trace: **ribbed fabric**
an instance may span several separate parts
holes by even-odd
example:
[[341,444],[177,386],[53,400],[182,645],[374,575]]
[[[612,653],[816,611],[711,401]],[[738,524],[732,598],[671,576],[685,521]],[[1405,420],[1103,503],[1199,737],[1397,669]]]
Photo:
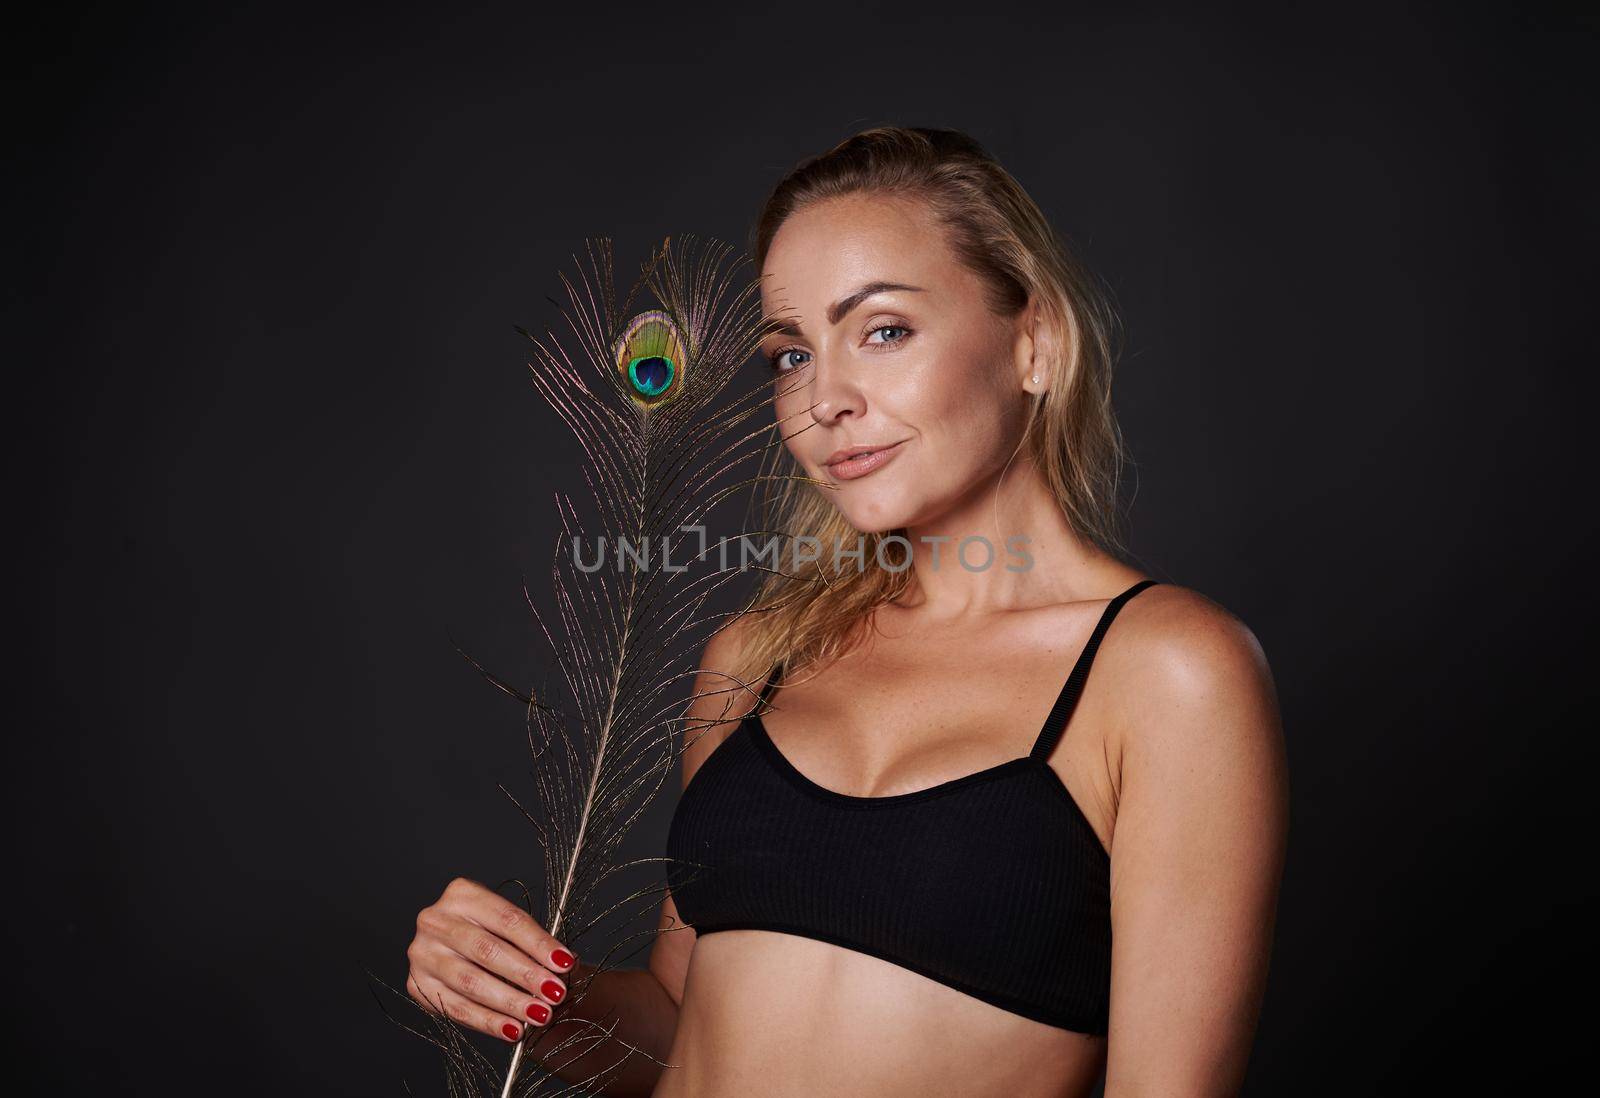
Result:
[[773,744],[756,712],[745,718],[702,764],[680,799],[668,833],[669,883],[679,915],[701,935],[734,929],[767,929],[821,940],[884,959],[1017,1014],[1069,1030],[1100,1035],[1107,1030],[1111,957],[1110,862],[1091,825],[1046,760],[1068,722],[1103,636],[1123,604],[1155,580],[1143,580],[1111,600],[1076,662],[1029,755],[922,790],[882,797],[854,797],[823,788],[804,776]]

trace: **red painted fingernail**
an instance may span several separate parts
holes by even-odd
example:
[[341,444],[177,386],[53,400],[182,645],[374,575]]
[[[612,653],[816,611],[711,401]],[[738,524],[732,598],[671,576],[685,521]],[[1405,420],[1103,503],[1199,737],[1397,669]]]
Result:
[[555,966],[563,969],[570,968],[574,962],[573,956],[561,949],[555,949],[551,955],[551,961]]
[[529,1004],[526,1010],[527,1015],[535,1022],[542,1025],[548,1021],[550,1017],[550,1011],[548,1007],[541,1003],[535,1002]]
[[520,1034],[520,1029],[516,1024],[508,1022],[502,1027],[502,1031],[508,1040],[516,1040]]
[[541,993],[553,1002],[559,1002],[564,995],[564,989],[560,984],[553,980],[546,980],[541,985]]

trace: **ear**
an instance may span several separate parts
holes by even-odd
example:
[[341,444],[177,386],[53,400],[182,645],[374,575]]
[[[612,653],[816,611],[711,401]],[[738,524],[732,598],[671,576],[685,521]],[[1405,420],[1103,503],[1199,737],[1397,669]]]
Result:
[[1059,362],[1060,344],[1055,325],[1035,295],[1030,295],[1029,302],[1017,316],[1014,344],[1014,366],[1020,387],[1028,393],[1043,395],[1054,382],[1055,364]]

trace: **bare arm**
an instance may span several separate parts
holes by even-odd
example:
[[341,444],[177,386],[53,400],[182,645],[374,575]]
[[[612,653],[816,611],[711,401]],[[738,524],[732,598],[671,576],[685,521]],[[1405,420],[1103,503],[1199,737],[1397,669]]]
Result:
[[[572,1047],[549,1055],[544,1065],[565,1082],[580,1083],[622,1065],[598,1093],[619,1098],[643,1098],[652,1092],[662,1071],[656,1060],[666,1060],[676,1030],[678,1007],[651,970],[617,968],[596,976],[581,1001],[551,1022],[547,1048],[571,1039]],[[611,1029],[612,1039],[605,1039],[598,1030],[573,1019],[582,1019]],[[593,968],[580,962],[575,983],[591,974]],[[642,1052],[629,1052],[630,1046]]]
[[[551,1025],[556,1041],[582,1035],[584,1027],[563,1020],[570,1016],[608,1026],[608,1016],[615,1021],[614,1037],[648,1053],[650,1058],[635,1053],[623,1058],[627,1049],[611,1040],[577,1046],[588,1050],[575,1057],[570,1052],[553,1056],[549,1062],[560,1079],[579,1083],[621,1062],[622,1069],[600,1093],[621,1098],[642,1098],[653,1092],[663,1070],[659,1062],[668,1062],[676,1031],[685,978],[696,932],[681,924],[669,891],[664,897],[656,937],[652,944],[646,970],[613,969],[597,977],[581,1003]],[[686,783],[694,768],[685,754]],[[591,967],[579,963],[580,974],[587,975]]]
[[1275,689],[1262,648],[1246,626],[1210,601],[1186,592],[1146,618],[1127,658],[1139,660],[1141,681],[1151,684],[1130,704],[1120,742],[1120,788],[1112,845],[1113,964],[1106,1098],[1234,1095],[1241,1087],[1265,986],[1288,828],[1288,771]]

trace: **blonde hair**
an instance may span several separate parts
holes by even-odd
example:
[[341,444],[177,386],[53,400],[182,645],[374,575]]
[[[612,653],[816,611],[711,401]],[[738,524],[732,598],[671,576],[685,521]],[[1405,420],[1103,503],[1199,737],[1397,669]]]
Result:
[[[1123,553],[1117,497],[1125,451],[1110,399],[1117,321],[1108,291],[1071,252],[1021,185],[971,137],[955,130],[879,127],[856,133],[827,152],[802,161],[773,188],[755,225],[753,251],[756,268],[763,267],[773,239],[788,217],[818,200],[859,193],[908,197],[928,204],[960,260],[984,281],[988,306],[999,316],[1013,316],[1035,299],[1042,324],[1065,337],[1041,344],[1059,351],[1047,362],[1048,386],[1032,403],[1019,448],[1026,447],[1074,531],[1114,557]],[[908,553],[901,529],[863,536],[816,487],[800,479],[778,478],[762,500],[762,529],[781,535],[778,570],[765,575],[740,623],[740,676],[745,682],[768,677],[778,667],[821,665],[849,651],[859,641],[875,607],[898,597],[911,583]],[[832,568],[829,548],[815,565],[798,565],[793,557],[800,537],[814,537],[824,547],[862,544],[866,563],[882,559],[887,567]],[[804,477],[805,472],[781,443],[771,447],[782,472]]]

